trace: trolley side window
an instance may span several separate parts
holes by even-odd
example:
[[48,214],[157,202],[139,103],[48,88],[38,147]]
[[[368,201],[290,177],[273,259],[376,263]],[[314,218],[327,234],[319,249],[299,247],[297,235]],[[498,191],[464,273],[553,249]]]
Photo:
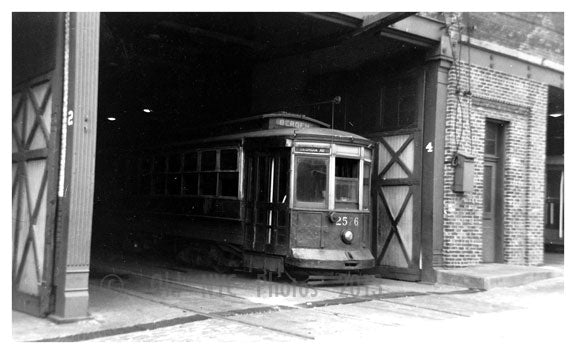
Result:
[[217,152],[214,150],[210,150],[208,151],[202,151],[200,155],[200,170],[201,170],[199,186],[199,194],[207,196],[216,196],[218,174],[215,172],[216,168],[217,156]]
[[216,151],[202,151],[201,154],[201,171],[212,171],[216,169]]
[[216,172],[203,172],[200,176],[200,195],[211,196],[215,196],[216,192],[217,180],[218,176]]
[[195,150],[184,154],[183,171],[183,191],[184,195],[198,195],[198,168],[197,164],[198,158],[198,154]]
[[233,149],[230,149],[226,150],[221,150],[220,153],[220,170],[223,171],[236,171],[237,169],[237,165],[238,161],[237,156],[237,150]]
[[213,150],[190,151],[183,153],[173,153],[165,155],[159,155],[152,157],[144,157],[140,160],[138,185],[140,194],[162,196],[200,196],[234,198],[238,198],[239,184],[238,149],[215,149]]
[[199,194],[203,196],[229,197],[238,198],[238,193],[239,176],[238,167],[238,151],[235,149],[223,149],[221,150],[213,150],[201,151],[200,156]]
[[239,176],[238,169],[238,157],[237,150],[234,149],[220,150],[219,183],[219,195],[225,197],[238,197],[238,192]]
[[357,159],[341,158],[337,157],[335,160],[335,205],[337,209],[358,209],[359,205],[358,196],[359,198],[359,171],[360,161]]
[[328,158],[314,157],[296,157],[296,205],[302,207],[314,207],[321,208],[326,207],[326,203],[328,195],[327,190],[327,180]]
[[193,152],[189,152],[184,155],[184,163],[183,170],[189,172],[193,172],[197,171],[197,160],[198,160],[196,151],[191,151]]
[[183,176],[183,181],[184,195],[198,195],[198,173],[184,173]]

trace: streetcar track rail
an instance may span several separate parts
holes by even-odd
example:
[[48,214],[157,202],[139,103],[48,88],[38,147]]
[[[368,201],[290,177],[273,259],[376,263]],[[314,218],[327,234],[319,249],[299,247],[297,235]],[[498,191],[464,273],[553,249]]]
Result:
[[145,300],[161,304],[170,307],[194,313],[197,315],[202,317],[202,320],[215,319],[238,323],[249,326],[263,329],[305,339],[314,339],[314,337],[309,336],[295,332],[288,331],[272,327],[240,320],[232,317],[235,316],[245,314],[254,314],[274,311],[275,312],[284,309],[291,309],[290,307],[284,306],[267,306],[244,309],[207,313],[185,307],[167,303],[159,300],[152,299],[146,296],[142,296],[138,294],[135,294],[131,291],[124,291],[117,289],[112,289],[112,290],[132,296]]
[[431,307],[423,306],[419,306],[414,304],[400,303],[402,302],[393,301],[385,299],[379,299],[378,301],[386,302],[389,303],[402,306],[421,309],[426,310],[452,315],[460,317],[470,317],[470,316],[455,312],[451,311],[436,309]]
[[[306,340],[314,339],[314,337],[305,334],[294,332],[241,320],[235,316],[304,309],[313,309],[326,314],[335,315],[331,311],[322,311],[323,307],[367,302],[376,300],[388,302],[398,305],[405,305],[440,312],[444,312],[459,316],[463,315],[440,310],[390,301],[391,299],[435,295],[449,295],[479,293],[477,289],[460,290],[447,292],[393,292],[369,294],[358,296],[353,295],[337,298],[314,301],[308,301],[292,305],[279,305],[261,306],[225,311],[221,311],[206,313],[152,298],[141,294],[136,290],[126,290],[122,288],[113,288],[107,287],[108,289],[134,297],[193,313],[186,316],[130,326],[95,331],[59,337],[37,340],[43,342],[69,342],[89,340],[169,327],[212,319],[227,321],[258,328]],[[143,278],[148,278],[167,283],[171,286],[183,287],[187,290],[207,294],[230,297],[247,300],[241,296],[215,291],[168,279],[158,279],[138,272],[123,271],[127,274]],[[356,318],[351,314],[337,314],[347,318]],[[292,284],[292,286],[304,287],[302,285]],[[326,290],[332,292],[338,292],[334,290]]]

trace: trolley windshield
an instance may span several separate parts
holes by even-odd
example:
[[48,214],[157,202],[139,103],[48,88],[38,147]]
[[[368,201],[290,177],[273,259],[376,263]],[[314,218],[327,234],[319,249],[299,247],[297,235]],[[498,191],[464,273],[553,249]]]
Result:
[[359,172],[360,160],[358,159],[335,157],[335,203],[336,209],[358,209],[359,204]]
[[328,179],[328,165],[329,161],[327,157],[302,157],[296,157],[296,198],[297,202],[300,206],[314,208],[323,208],[327,206],[327,199],[328,195],[327,191]]
[[364,149],[362,156],[360,147],[355,147],[353,151],[357,151],[356,157],[351,153],[339,155],[337,150],[335,156],[325,155],[300,154],[296,153],[294,161],[295,181],[294,207],[314,209],[356,210],[369,208],[371,155],[369,149]]

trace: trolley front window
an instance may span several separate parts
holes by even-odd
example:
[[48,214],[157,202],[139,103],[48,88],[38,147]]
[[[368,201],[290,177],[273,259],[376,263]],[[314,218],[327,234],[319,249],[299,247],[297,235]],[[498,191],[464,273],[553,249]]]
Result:
[[296,205],[301,207],[316,208],[326,208],[328,194],[327,191],[327,182],[328,158],[322,157],[296,157]]
[[337,209],[359,209],[359,200],[358,202],[359,192],[359,169],[360,161],[356,159],[342,158],[337,157],[335,160],[336,165],[335,168],[335,205]]

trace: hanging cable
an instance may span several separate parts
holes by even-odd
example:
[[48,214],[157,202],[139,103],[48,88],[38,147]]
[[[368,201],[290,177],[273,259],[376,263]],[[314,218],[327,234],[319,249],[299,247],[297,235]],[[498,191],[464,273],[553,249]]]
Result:
[[458,139],[457,137],[456,151],[460,151],[459,150],[463,135],[465,117],[464,119],[464,110],[463,105],[461,100],[462,98],[461,74],[462,76],[461,70],[463,69],[462,62],[462,24],[460,20],[460,14],[456,14],[456,19],[458,39],[458,62],[457,66],[458,70],[457,83],[457,92],[456,92],[460,115],[460,123],[459,127],[460,129]]
[[[462,41],[461,24],[458,14],[455,14],[455,20],[450,22],[444,12],[443,14],[446,25],[446,32],[450,40],[452,48],[452,55],[454,63],[456,85],[455,90],[456,102],[455,117],[453,121],[453,127],[454,141],[456,148],[455,152],[459,150],[463,134],[464,115],[463,110],[463,105],[461,101],[461,65],[460,61],[462,56],[462,46],[459,44],[458,51],[458,57],[456,57],[456,52],[455,47],[457,43]],[[456,24],[456,31],[457,38],[454,39],[450,30],[453,26],[453,22]],[[458,133],[458,128],[460,128]],[[458,125],[459,120],[460,124]]]
[[472,110],[471,105],[472,107],[472,98],[471,75],[471,51],[470,40],[471,36],[470,29],[470,25],[468,22],[467,29],[467,33],[468,67],[468,71],[467,75],[468,83],[468,88],[467,92],[468,96],[468,123],[469,127],[470,147],[470,151],[473,155],[474,151],[474,145],[472,131],[472,119],[471,114]]

